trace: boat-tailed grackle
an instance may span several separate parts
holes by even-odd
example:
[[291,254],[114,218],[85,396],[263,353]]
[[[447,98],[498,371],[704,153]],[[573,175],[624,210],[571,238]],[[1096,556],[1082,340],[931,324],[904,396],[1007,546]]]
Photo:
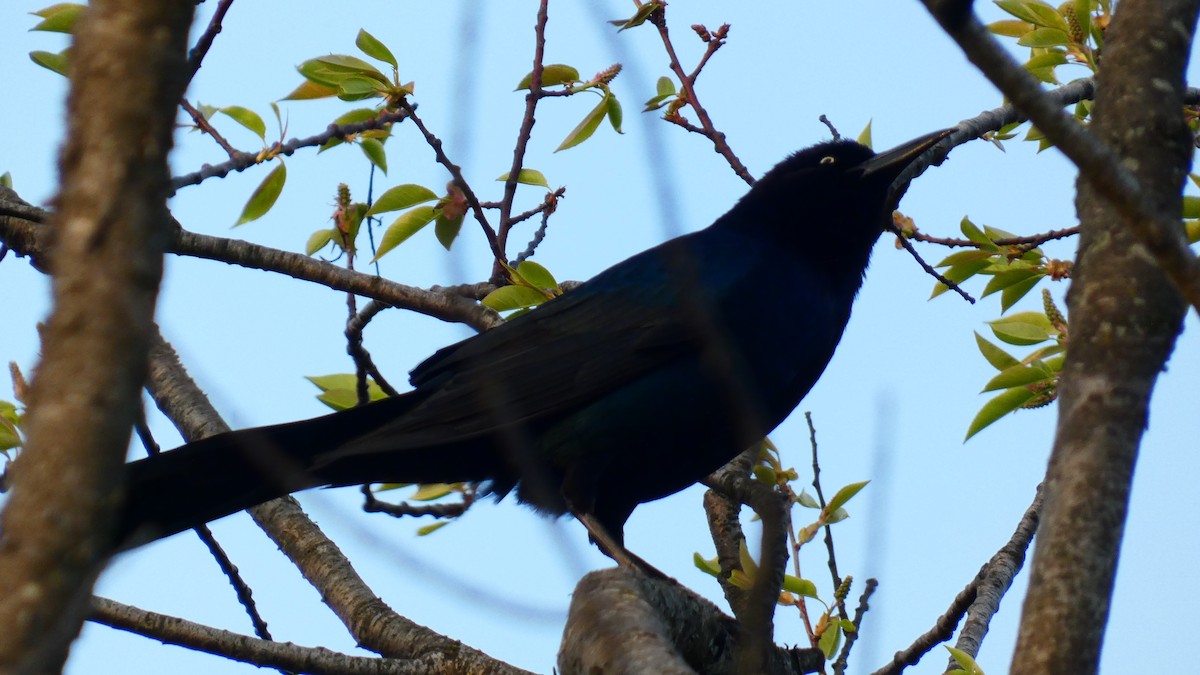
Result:
[[949,133],[937,131],[880,154],[852,141],[825,142],[791,155],[765,174],[729,211],[704,230],[678,237],[616,264],[574,290],[489,331],[443,348],[411,371],[412,392],[310,420],[220,434],[127,465],[128,496],[117,532],[124,546],[141,544],[305,488],[384,482],[476,482],[500,497],[515,489],[519,500],[546,514],[574,513],[601,525],[621,547],[623,526],[636,506],[691,486],[770,432],[789,415],[821,375],[841,338],[875,243],[898,198],[891,184],[914,159]]

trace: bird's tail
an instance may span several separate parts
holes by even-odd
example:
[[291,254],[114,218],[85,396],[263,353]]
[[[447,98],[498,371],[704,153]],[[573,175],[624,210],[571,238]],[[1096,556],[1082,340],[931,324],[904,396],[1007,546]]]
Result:
[[[117,541],[122,548],[130,548],[162,538],[290,493],[317,486],[393,479],[371,477],[379,470],[355,471],[344,463],[323,467],[320,457],[403,415],[419,401],[412,394],[395,397],[357,408],[299,422],[247,429],[215,435],[164,453],[129,463],[126,467],[127,496],[117,528]],[[390,461],[411,467],[411,471],[397,471],[402,477],[395,482],[447,482],[481,480],[487,476],[461,475],[468,464],[434,448],[413,450]]]

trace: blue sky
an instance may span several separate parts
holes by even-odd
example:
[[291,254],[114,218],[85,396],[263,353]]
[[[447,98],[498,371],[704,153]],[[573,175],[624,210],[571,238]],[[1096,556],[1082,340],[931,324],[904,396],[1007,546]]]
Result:
[[[881,239],[842,345],[818,386],[772,437],[803,475],[810,457],[802,411],[812,411],[818,430],[826,491],[865,478],[874,482],[848,507],[853,517],[835,529],[842,573],[881,578],[857,651],[855,672],[870,672],[925,630],[1012,532],[1043,472],[1053,433],[1055,408],[1021,412],[962,444],[963,431],[986,397],[976,394],[992,373],[971,336],[1000,314],[995,297],[971,306],[949,294],[927,302],[932,281],[887,235]],[[698,84],[703,102],[746,165],[759,176],[790,151],[828,138],[820,113],[853,137],[872,119],[876,147],[884,148],[1000,105],[1001,99],[916,3],[728,3],[695,0],[671,4],[668,17],[681,58],[689,68],[703,51],[688,25],[732,23],[730,41],[708,64]],[[352,53],[355,34],[364,27],[392,48],[423,116],[484,199],[497,199],[525,102],[512,88],[530,70],[535,2],[358,2],[330,10],[326,2],[236,2],[187,98],[209,105],[244,105],[269,118],[269,106],[300,82],[294,66],[321,53]],[[583,279],[656,242],[707,225],[744,193],[745,186],[701,138],[638,112],[668,63],[656,34],[647,28],[619,33],[602,21],[631,13],[631,3],[552,3],[546,61],[573,65],[586,76],[619,61],[626,67],[612,87],[627,113],[622,136],[604,126],[585,144],[556,154],[553,149],[593,104],[590,98],[550,99],[541,105],[526,163],[568,190],[536,259],[562,279]],[[354,490],[306,492],[300,501],[342,546],[377,593],[403,615],[521,667],[550,671],[574,583],[585,570],[608,565],[572,520],[549,522],[511,502],[478,504],[465,518],[427,538],[413,536],[421,521],[393,521],[360,513]],[[351,371],[342,335],[346,299],[322,287],[208,261],[169,258],[158,316],[163,332],[232,427],[305,419],[325,411],[303,376]],[[1194,312],[1158,387],[1136,481],[1102,672],[1129,672],[1178,648],[1172,637],[1200,628],[1168,588],[1193,570],[1200,555],[1200,499],[1193,487],[1200,465],[1194,446],[1195,382],[1200,381],[1200,357]],[[961,217],[1021,234],[1073,226],[1073,171],[1058,153],[1011,140],[1005,153],[982,141],[962,147],[915,182],[901,208],[927,233],[955,236]],[[305,151],[288,160],[289,181],[277,207],[261,220],[230,230],[246,198],[266,172],[261,168],[182,190],[171,206],[187,229],[296,251],[328,221],[336,184],[347,182],[359,200],[366,196],[369,169],[357,149],[338,148],[319,156]],[[21,104],[0,107],[0,164],[24,199],[43,204],[53,196],[65,82],[28,61],[28,51],[61,49],[62,36],[26,32],[42,4],[20,0],[0,9],[0,78]],[[123,602],[248,634],[232,592],[193,536],[184,534],[116,559],[97,592]],[[243,514],[213,527],[252,586],[277,639],[350,651],[354,646],[317,597]],[[697,487],[636,510],[626,530],[631,550],[723,605],[715,582],[691,567],[692,552],[711,555]],[[185,673],[250,673],[258,670],[90,624],[72,654],[68,672]],[[470,221],[449,255],[425,231],[382,260],[381,272],[396,281],[420,286],[482,280],[490,269],[485,241]],[[0,356],[30,371],[37,357],[36,324],[47,312],[48,285],[41,275],[10,255],[0,266],[5,311]],[[392,310],[367,328],[367,346],[393,382],[435,349],[468,334],[467,329]],[[439,190],[449,178],[411,126],[401,126],[388,144],[390,175],[374,177],[376,189],[414,182]],[[1007,670],[1024,586],[1023,576],[1004,603],[978,661],[990,673]],[[289,137],[315,134],[350,105],[334,102],[283,103]],[[200,134],[180,132],[172,163],[177,175],[225,158],[220,149]],[[777,642],[802,642],[802,630],[789,609],[778,611]],[[821,550],[804,551],[803,570],[828,589]],[[257,150],[257,138],[227,122],[221,127],[240,149]],[[170,425],[152,413],[152,427],[164,448],[179,443]],[[934,653],[915,672],[942,672],[944,656]],[[1071,258],[1074,242],[1045,247],[1054,257]],[[522,187],[523,205],[536,204],[540,190]],[[533,231],[527,227],[512,236],[515,252]],[[999,9],[980,3],[985,19],[1002,18]],[[1034,293],[1013,311],[1039,308]],[[922,247],[932,263],[946,251]]]

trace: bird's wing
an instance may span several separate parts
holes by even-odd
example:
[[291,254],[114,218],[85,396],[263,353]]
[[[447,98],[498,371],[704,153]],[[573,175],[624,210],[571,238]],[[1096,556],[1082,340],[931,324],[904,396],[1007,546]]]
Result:
[[655,369],[697,352],[702,342],[686,311],[680,311],[677,299],[685,292],[674,282],[660,246],[612,269],[577,289],[499,327],[441,350],[414,369],[411,380],[423,401],[403,415],[337,450],[336,457],[398,448],[448,444],[475,438],[519,425],[527,426],[552,422]]

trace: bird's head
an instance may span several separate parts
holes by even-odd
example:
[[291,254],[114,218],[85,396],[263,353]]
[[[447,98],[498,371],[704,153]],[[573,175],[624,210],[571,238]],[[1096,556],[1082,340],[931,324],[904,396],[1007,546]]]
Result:
[[880,153],[854,141],[842,140],[821,143],[792,154],[765,174],[735,208],[756,211],[739,220],[767,228],[784,244],[810,250],[826,249],[830,246],[849,248],[866,255],[879,235],[907,185],[892,187],[898,177],[925,151],[950,134],[953,130],[944,130],[925,135]]

